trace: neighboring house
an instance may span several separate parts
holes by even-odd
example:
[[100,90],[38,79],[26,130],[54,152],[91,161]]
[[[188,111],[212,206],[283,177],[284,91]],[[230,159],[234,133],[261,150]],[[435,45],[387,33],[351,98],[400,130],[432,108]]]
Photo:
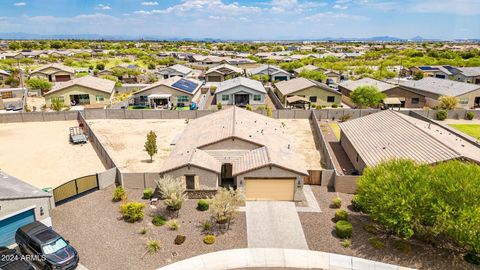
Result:
[[50,82],[63,82],[71,80],[75,78],[75,71],[73,68],[60,64],[55,63],[51,64],[45,65],[35,70],[30,73],[30,78],[37,77],[35,78],[40,78],[48,80]]
[[437,66],[419,66],[410,68],[410,70],[412,74],[413,75],[417,73],[422,73],[424,77],[432,77],[442,79],[448,79],[452,77],[459,72],[453,66],[445,65],[442,66],[440,65]]
[[265,100],[267,92],[261,82],[243,77],[238,77],[220,83],[215,93],[216,101],[217,104],[220,103],[224,105],[228,105],[245,106],[248,104],[253,105],[261,105],[265,104]]
[[250,76],[261,75],[265,75],[269,76],[269,80],[272,81],[285,81],[290,80],[291,76],[291,74],[290,73],[275,66],[271,65],[263,65],[259,67],[247,70],[247,75]]
[[338,85],[339,91],[345,96],[349,97],[351,92],[357,88],[361,86],[372,86],[376,87],[379,91],[384,93],[388,99],[387,98],[384,102],[386,106],[398,106],[404,108],[422,108],[427,106],[426,96],[420,92],[415,91],[411,89],[401,87],[397,85],[385,82],[371,78],[364,78],[357,80],[350,80],[342,82]]
[[188,67],[178,64],[172,66],[163,68],[158,70],[156,73],[159,78],[167,79],[171,77],[177,76],[180,77],[185,78],[191,75],[192,73],[192,69]]
[[426,106],[431,107],[435,107],[439,105],[439,98],[442,96],[453,96],[458,98],[458,107],[468,109],[480,107],[480,85],[473,84],[427,77],[420,80],[414,80],[404,81],[399,84],[401,88],[407,90],[424,95],[426,102]]
[[463,82],[467,83],[480,84],[480,67],[463,67],[461,68],[457,68],[460,72],[453,77],[457,81]]
[[296,69],[294,69],[294,75],[298,77],[299,76],[301,72],[306,71],[323,71],[323,69],[317,66],[309,64]]
[[336,72],[332,70],[326,69],[312,65],[309,65],[311,64],[298,68],[294,70],[294,76],[299,77],[301,72],[304,71],[319,71],[323,72],[326,76],[326,83],[329,84],[338,84],[340,81],[341,77],[340,73]]
[[163,163],[160,169],[161,175],[170,175],[181,178],[183,184],[189,192],[198,192],[215,191],[221,186],[225,187],[234,186],[245,189],[245,196],[247,200],[274,200],[299,201],[303,199],[303,178],[308,175],[304,162],[293,149],[293,144],[285,134],[281,121],[239,108],[232,107],[192,120],[178,139],[175,147]]
[[243,74],[243,69],[233,66],[229,64],[224,64],[217,66],[213,67],[206,71],[204,75],[205,77],[206,82],[222,82],[229,78],[234,78],[239,76]]
[[395,158],[410,159],[420,163],[432,164],[453,159],[461,158],[460,154],[439,140],[429,134],[409,120],[410,116],[403,116],[399,113],[391,110],[387,110],[344,122],[339,124],[341,130],[340,143],[356,170],[362,175],[365,168],[377,165],[381,162]]
[[115,83],[114,81],[104,79],[91,76],[86,76],[78,78],[66,82],[56,83],[53,88],[44,95],[47,107],[50,107],[54,98],[59,98],[66,106],[89,105],[93,107],[103,107],[109,104],[114,95]]
[[196,80],[178,77],[173,77],[166,79],[162,79],[134,93],[130,99],[130,104],[137,106],[147,106],[151,108],[170,108],[173,106],[181,107],[190,106],[193,102],[197,102],[201,94],[199,90],[202,86],[201,82]]
[[6,72],[8,71],[2,70],[0,68],[0,85],[5,84],[5,82],[8,78],[10,75],[10,73]]
[[7,246],[15,244],[15,234],[17,229],[35,221],[40,221],[45,224],[51,226],[51,220],[49,216],[49,211],[51,207],[51,200],[52,194],[43,191],[1,171],[0,172],[0,246]]
[[299,97],[311,103],[312,103],[324,106],[330,106],[334,104],[341,104],[341,98],[342,94],[339,92],[322,83],[304,78],[296,78],[289,81],[285,81],[279,82],[275,84],[275,92],[279,99],[286,105],[284,106],[292,105],[293,101],[298,101]]

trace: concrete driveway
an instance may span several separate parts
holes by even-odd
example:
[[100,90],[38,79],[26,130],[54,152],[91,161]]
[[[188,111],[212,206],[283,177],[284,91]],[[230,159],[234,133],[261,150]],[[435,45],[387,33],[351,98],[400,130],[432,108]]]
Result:
[[308,249],[308,247],[302,227],[295,206],[294,202],[272,201],[253,201],[246,203],[247,237],[249,248],[278,248],[301,249]]

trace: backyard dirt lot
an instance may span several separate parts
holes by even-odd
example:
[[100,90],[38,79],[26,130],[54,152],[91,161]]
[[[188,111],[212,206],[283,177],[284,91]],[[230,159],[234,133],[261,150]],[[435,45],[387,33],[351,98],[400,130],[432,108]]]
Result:
[[[186,126],[185,119],[143,120],[121,120],[109,119],[107,120],[88,120],[89,124],[114,161],[122,172],[158,172],[163,161],[170,153],[175,146],[170,143],[181,134]],[[158,153],[154,157],[151,163],[150,158],[144,149],[147,133],[153,129],[157,136]]]
[[[200,224],[211,217],[209,211],[203,212],[196,210],[197,200],[187,200],[183,205],[178,218],[180,228],[176,231],[170,231],[166,224],[158,228],[151,223],[152,214],[165,211],[163,203],[159,201],[158,210],[153,210],[147,205],[144,218],[141,222],[133,223],[128,223],[120,219],[119,207],[121,202],[115,203],[111,201],[114,190],[113,186],[106,189],[97,191],[53,209],[51,213],[54,228],[69,241],[78,250],[80,257],[80,263],[91,269],[101,270],[106,269],[132,270],[139,269],[155,269],[161,266],[198,255],[221,250],[247,247],[246,224],[245,213],[239,213],[233,222],[229,230],[217,235],[214,245],[207,245],[202,242],[204,236]],[[157,254],[147,254],[142,258],[146,251],[146,244],[148,240],[156,240],[160,243],[161,249]],[[149,203],[142,199],[142,190],[127,190],[129,200]],[[181,245],[174,245],[175,235],[185,235],[187,240]],[[138,232],[144,227],[148,231],[143,235]]]
[[[433,247],[416,240],[409,241],[411,249],[409,252],[401,252],[394,247],[398,240],[393,237],[389,238],[381,233],[377,232],[377,235],[385,247],[376,249],[370,244],[369,239],[376,236],[363,228],[365,224],[372,224],[370,218],[365,214],[351,211],[350,201],[353,195],[333,192],[328,192],[327,187],[315,186],[311,186],[313,192],[322,211],[321,213],[299,213],[299,215],[308,245],[309,249],[358,257],[408,267],[419,269],[438,269],[447,270],[460,269],[469,270],[478,269],[463,260],[461,256],[450,251],[442,249],[441,247]],[[341,240],[335,236],[335,224],[333,220],[337,209],[330,208],[331,200],[338,195],[342,200],[342,209],[346,209],[349,213],[349,220],[353,226],[353,232],[351,240],[351,246],[346,248],[341,245]]]
[[54,188],[68,181],[79,177],[104,171],[105,168],[91,144],[75,145],[70,144],[69,139],[69,127],[79,126],[77,121],[56,121],[50,122],[12,123],[0,124],[0,168],[6,172],[39,188],[50,187]]
[[285,123],[286,133],[290,135],[293,148],[305,161],[306,166],[308,170],[317,170],[321,169],[321,155],[318,149],[314,135],[312,127],[308,119],[279,119],[279,121]]

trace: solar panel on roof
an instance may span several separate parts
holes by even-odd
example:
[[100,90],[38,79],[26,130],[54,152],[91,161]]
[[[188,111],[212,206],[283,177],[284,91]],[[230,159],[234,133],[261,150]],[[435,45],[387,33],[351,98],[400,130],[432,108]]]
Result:
[[428,66],[420,66],[419,69],[422,70],[426,71],[429,70],[437,70],[437,68],[435,68]]
[[185,79],[180,79],[180,80],[176,82],[173,84],[171,85],[174,87],[188,92],[191,93],[197,88],[198,84],[191,81],[189,81]]

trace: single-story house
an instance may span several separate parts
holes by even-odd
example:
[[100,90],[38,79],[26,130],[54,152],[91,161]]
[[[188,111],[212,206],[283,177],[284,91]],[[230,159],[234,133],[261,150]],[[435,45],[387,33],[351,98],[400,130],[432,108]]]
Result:
[[298,201],[303,199],[303,178],[308,175],[304,162],[293,149],[291,140],[285,134],[281,121],[239,108],[234,106],[190,121],[188,125],[178,139],[175,147],[160,168],[161,175],[170,175],[181,178],[184,185],[188,191],[202,191],[217,190],[219,186],[233,186],[245,189],[246,200],[275,200]]
[[174,77],[166,79],[162,79],[134,93],[130,98],[129,104],[140,106],[146,106],[152,108],[170,108],[174,106],[180,107],[189,106],[200,98],[201,93],[200,89],[202,85],[201,82],[190,78]]
[[7,80],[10,75],[10,73],[6,72],[8,71],[2,70],[0,68],[0,85],[3,84],[5,84],[6,79]]
[[480,67],[459,67],[461,68],[457,68],[460,72],[453,76],[456,81],[464,82],[467,83],[480,84]]
[[204,73],[206,74],[204,74],[206,82],[222,82],[228,79],[229,78],[234,78],[239,76],[243,74],[243,69],[233,66],[229,64],[223,64],[211,68]]
[[73,68],[57,63],[45,65],[35,70],[30,73],[30,78],[35,77],[45,79],[51,82],[63,82],[71,80],[75,78],[75,71]]
[[247,104],[254,105],[261,105],[265,104],[265,100],[267,92],[262,83],[261,82],[243,77],[238,77],[220,83],[215,93],[216,103],[221,103],[225,105],[229,105],[246,106]]
[[180,77],[185,78],[191,75],[192,73],[192,69],[183,65],[179,64],[178,64],[160,69],[156,72],[157,76],[161,79],[167,79],[171,77],[177,76]]
[[377,113],[344,122],[339,124],[341,130],[340,143],[356,170],[361,174],[366,167],[374,166],[381,162],[395,158],[410,159],[422,163],[432,164],[453,159],[460,158],[460,154],[439,140],[427,133],[412,122],[407,119],[411,117],[391,110],[385,110]]
[[458,107],[467,109],[480,108],[480,85],[435,78],[428,77],[420,80],[412,80],[400,82],[400,88],[404,89],[425,95],[426,106],[431,107],[439,106],[439,98],[442,96],[453,96],[458,98]]
[[459,72],[458,71],[457,69],[451,66],[447,65],[437,65],[435,66],[419,66],[410,68],[410,71],[412,75],[419,73],[423,74],[424,77],[432,77],[442,79],[448,79],[452,77]]
[[400,87],[401,86],[370,78],[366,77],[358,80],[349,80],[342,82],[338,85],[339,91],[341,91],[343,95],[349,97],[351,92],[357,88],[361,86],[372,86],[376,87],[379,91],[384,93],[388,99],[384,101],[385,106],[389,107],[390,106],[406,108],[422,108],[427,106],[426,98],[425,94],[415,91],[411,89]]
[[341,100],[342,94],[339,92],[331,88],[325,84],[312,80],[304,78],[296,78],[291,80],[279,82],[274,84],[276,94],[286,107],[289,105],[288,99],[295,96],[303,98],[307,100],[311,103],[326,106],[330,106],[334,104],[341,104]]
[[262,66],[255,68],[247,70],[247,75],[250,76],[261,75],[265,75],[269,76],[269,80],[272,81],[283,81],[290,80],[291,76],[291,74],[290,73],[275,66],[271,65],[262,65]]
[[40,221],[51,226],[51,221],[49,215],[49,210],[51,209],[53,200],[51,201],[52,194],[45,192],[0,170],[0,246],[8,246],[15,243],[14,237],[17,229],[35,221]]
[[66,106],[89,105],[103,107],[109,104],[115,92],[115,82],[110,80],[89,76],[86,76],[78,78],[66,82],[56,83],[53,88],[44,95],[47,107],[50,107],[54,98],[59,98]]

